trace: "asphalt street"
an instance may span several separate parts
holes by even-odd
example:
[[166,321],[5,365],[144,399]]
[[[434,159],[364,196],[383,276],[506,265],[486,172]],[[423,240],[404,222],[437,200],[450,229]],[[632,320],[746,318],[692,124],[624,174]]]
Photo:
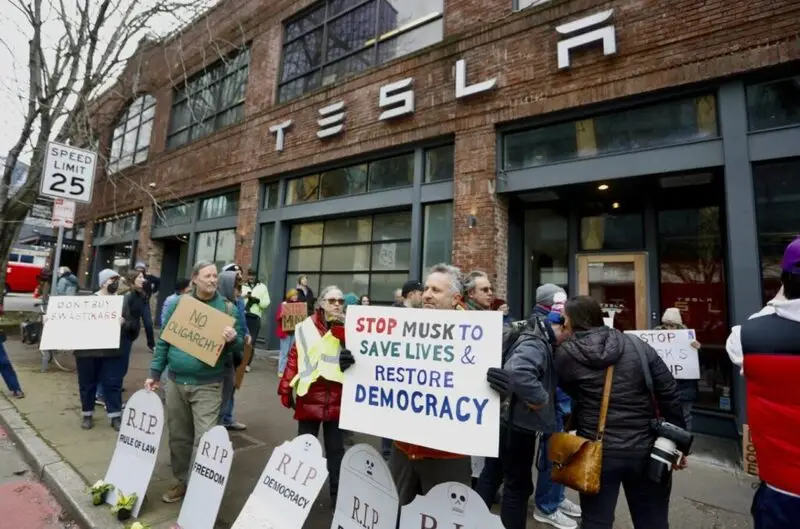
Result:
[[34,298],[32,294],[22,294],[8,293],[4,299],[4,307],[5,311],[36,311],[35,303],[39,301]]

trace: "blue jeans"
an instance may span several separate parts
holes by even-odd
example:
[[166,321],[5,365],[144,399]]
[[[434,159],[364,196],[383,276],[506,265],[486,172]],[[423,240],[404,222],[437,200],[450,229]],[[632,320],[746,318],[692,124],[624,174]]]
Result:
[[148,299],[143,308],[142,313],[142,319],[145,331],[147,342],[148,348],[152,350],[155,346],[154,332],[153,327],[153,321],[150,304]]
[[290,335],[286,338],[280,339],[280,353],[278,367],[278,373],[283,373],[285,369],[288,360],[288,356],[291,348],[294,342],[294,335]]
[[[117,369],[119,370],[120,380],[120,391],[121,389],[124,378],[127,374],[129,366],[130,356],[132,349],[133,342],[123,338],[120,341],[121,359],[117,365]],[[105,389],[101,380],[97,385],[95,398],[105,401]]]
[[[565,498],[565,486],[551,481],[552,465],[547,456],[550,435],[546,434],[541,436],[539,444],[539,453],[537,463],[537,481],[535,491],[535,505],[543,514],[553,514]],[[561,431],[564,427],[564,418],[571,410],[571,402],[569,397],[557,387],[556,394],[556,414],[557,430]]]
[[107,415],[112,418],[121,416],[122,400],[121,392],[122,384],[122,374],[126,368],[127,360],[122,354],[114,357],[76,357],[76,363],[82,412],[82,416],[92,416],[94,411],[96,392],[100,384],[104,384],[106,393],[105,400]]
[[754,529],[782,529],[796,526],[800,517],[800,499],[774,490],[768,487],[762,482],[755,494],[751,508],[754,524]]
[[11,392],[21,391],[21,387],[18,378],[5,349],[3,343],[5,340],[5,335],[0,338],[0,374]]
[[235,380],[235,371],[233,367],[229,367],[224,376],[222,392],[222,404],[220,410],[220,414],[219,423],[222,425],[232,425],[235,421],[233,414],[234,404]]

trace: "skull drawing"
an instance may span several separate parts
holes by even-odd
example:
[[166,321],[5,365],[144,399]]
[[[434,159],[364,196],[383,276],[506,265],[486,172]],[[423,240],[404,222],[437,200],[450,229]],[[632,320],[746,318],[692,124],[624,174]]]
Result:
[[304,441],[304,443],[303,450],[307,452],[308,451],[309,451],[312,446],[312,443],[308,441]]
[[367,475],[371,477],[372,477],[374,472],[375,466],[375,462],[370,459],[366,459],[365,462],[365,470]]
[[466,506],[468,499],[468,491],[463,485],[457,484],[449,485],[448,494],[452,510],[456,513],[464,515]]

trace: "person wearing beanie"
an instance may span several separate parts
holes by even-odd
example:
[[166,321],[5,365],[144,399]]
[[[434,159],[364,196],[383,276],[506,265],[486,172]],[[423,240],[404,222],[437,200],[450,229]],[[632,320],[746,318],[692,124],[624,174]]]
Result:
[[138,261],[135,266],[135,269],[142,273],[145,281],[143,291],[145,298],[145,306],[142,315],[142,319],[145,330],[148,348],[152,354],[155,345],[155,339],[152,312],[150,305],[150,301],[153,295],[159,291],[160,285],[160,278],[151,274],[147,274],[147,265],[142,261]]
[[345,304],[345,311],[348,306],[356,305],[360,305],[360,301],[359,297],[355,293],[351,292],[344,296]]
[[[697,380],[676,379],[687,430],[691,430],[692,420],[692,407],[697,398],[698,390],[698,384]],[[676,307],[669,307],[664,312],[662,316],[661,325],[655,327],[654,330],[681,330],[688,328],[683,322],[680,310]],[[699,342],[695,341],[690,345],[699,351],[700,346]]]
[[552,283],[547,283],[537,287],[535,295],[535,304],[532,310],[532,312],[546,318],[553,307],[557,302],[556,297],[558,296],[562,305],[566,302],[566,291],[561,287]]

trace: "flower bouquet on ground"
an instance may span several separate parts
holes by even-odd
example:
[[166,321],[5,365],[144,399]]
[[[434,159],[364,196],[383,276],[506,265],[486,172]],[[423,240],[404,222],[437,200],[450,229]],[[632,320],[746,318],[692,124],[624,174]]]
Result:
[[118,520],[123,521],[127,520],[131,517],[133,508],[135,507],[138,497],[136,493],[126,496],[120,491],[118,490],[117,501],[114,507],[112,507],[112,513],[116,513]]
[[112,484],[104,482],[103,480],[99,480],[90,487],[89,492],[92,497],[92,501],[93,505],[98,506],[104,504],[107,495],[110,491],[114,490],[114,486]]
[[135,521],[126,527],[126,529],[151,529],[150,525],[144,522],[140,521]]

